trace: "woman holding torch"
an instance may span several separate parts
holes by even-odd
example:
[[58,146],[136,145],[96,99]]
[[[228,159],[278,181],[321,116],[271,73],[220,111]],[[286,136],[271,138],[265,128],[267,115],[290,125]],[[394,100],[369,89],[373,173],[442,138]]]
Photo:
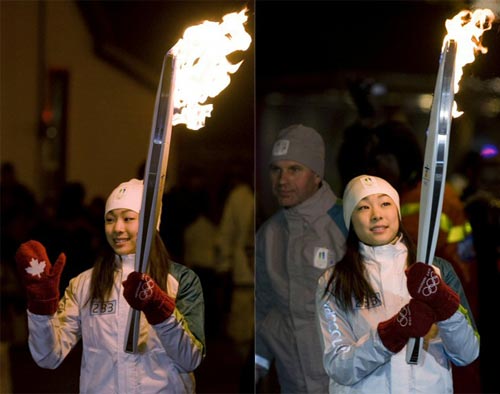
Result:
[[[204,319],[204,304],[201,285],[195,273],[184,266],[170,261],[164,244],[157,231],[153,240],[147,273],[140,273],[134,270],[136,247],[144,182],[133,178],[115,188],[107,199],[105,211],[105,233],[109,246],[92,267],[71,280],[63,297],[59,300],[59,280],[66,261],[63,252],[52,266],[42,243],[31,240],[21,245],[16,254],[16,262],[27,293],[28,308],[29,346],[33,358],[40,367],[54,369],[60,365],[73,347],[82,339],[83,349],[80,378],[80,393],[141,393],[162,392],[195,393],[194,371],[205,356]],[[140,335],[136,353],[125,353],[124,346],[130,307],[143,312],[145,319],[140,319]]]
[[[435,258],[432,266],[415,261],[415,248],[402,225],[398,193],[388,182],[375,176],[362,175],[352,179],[347,185],[343,198],[343,216],[349,230],[345,257],[320,277],[316,297],[317,318],[323,352],[324,367],[330,377],[329,393],[357,393],[374,392],[381,393],[406,392],[453,393],[453,387],[450,361],[461,367],[473,362],[479,355],[479,337],[460,282],[451,265],[443,259]],[[410,337],[425,337],[422,362],[416,365],[407,363],[405,348]]]

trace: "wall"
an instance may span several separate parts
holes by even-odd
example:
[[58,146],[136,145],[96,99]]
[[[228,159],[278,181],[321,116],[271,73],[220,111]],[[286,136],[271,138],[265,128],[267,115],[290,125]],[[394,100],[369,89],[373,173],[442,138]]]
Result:
[[[0,128],[1,160],[14,162],[20,180],[34,190],[41,199],[40,170],[37,151],[38,116],[43,89],[40,78],[44,69],[59,68],[69,71],[69,87],[67,137],[67,181],[81,181],[86,188],[88,200],[97,195],[106,197],[117,183],[135,176],[140,165],[146,157],[154,105],[155,93],[95,56],[91,37],[74,2],[64,1],[31,2],[21,1],[2,1],[0,5],[1,19],[1,65]],[[173,151],[168,164],[175,169],[176,155]]]

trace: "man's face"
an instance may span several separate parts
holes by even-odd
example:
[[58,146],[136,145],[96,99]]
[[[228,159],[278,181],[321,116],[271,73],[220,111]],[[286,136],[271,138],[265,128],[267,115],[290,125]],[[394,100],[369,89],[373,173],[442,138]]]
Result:
[[295,161],[289,160],[280,160],[270,164],[270,175],[273,193],[276,197],[280,206],[285,207],[292,207],[301,203],[313,195],[318,189],[321,181],[320,177],[307,167]]

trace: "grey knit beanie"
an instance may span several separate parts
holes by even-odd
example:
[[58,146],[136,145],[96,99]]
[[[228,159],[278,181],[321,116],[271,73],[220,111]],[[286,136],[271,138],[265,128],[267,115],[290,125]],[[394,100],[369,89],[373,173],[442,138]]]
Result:
[[317,174],[320,178],[324,178],[325,154],[325,146],[322,136],[314,129],[300,124],[296,124],[288,127],[280,131],[273,145],[270,163],[280,160],[290,160],[298,162],[304,165]]

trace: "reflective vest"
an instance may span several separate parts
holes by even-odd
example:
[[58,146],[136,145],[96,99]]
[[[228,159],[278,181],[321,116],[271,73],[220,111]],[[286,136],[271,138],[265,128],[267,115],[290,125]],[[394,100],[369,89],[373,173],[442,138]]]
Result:
[[[469,221],[459,224],[454,224],[451,219],[446,213],[442,212],[440,219],[440,230],[447,234],[447,239],[446,237],[448,243],[456,243],[464,241],[472,232],[472,228]],[[418,214],[420,209],[420,202],[413,202],[401,205],[401,215],[402,217],[414,214]]]

